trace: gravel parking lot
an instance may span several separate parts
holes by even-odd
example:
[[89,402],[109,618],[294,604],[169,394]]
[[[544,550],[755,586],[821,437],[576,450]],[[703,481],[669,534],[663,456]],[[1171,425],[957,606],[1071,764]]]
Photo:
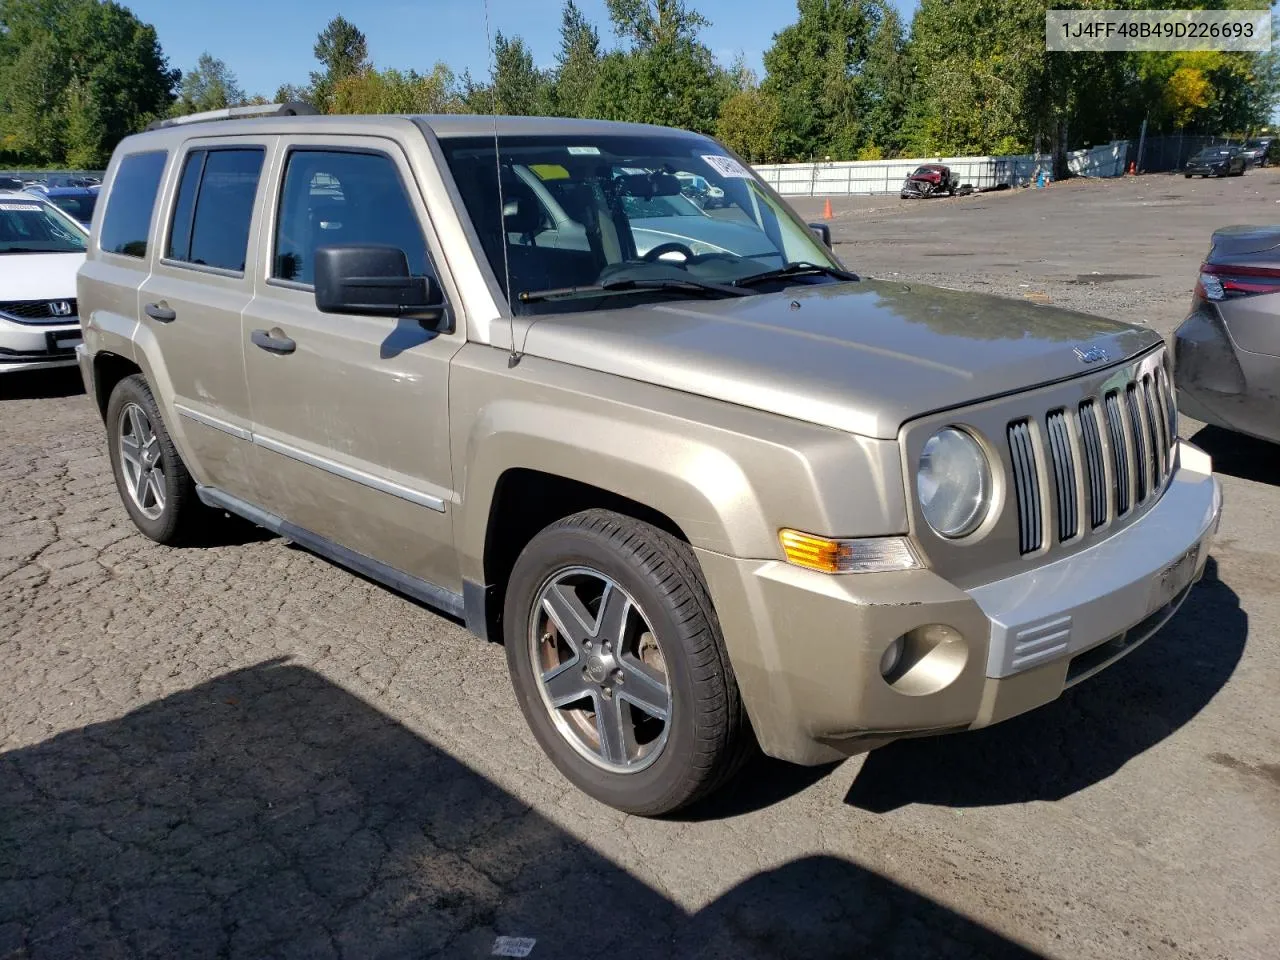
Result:
[[[716,804],[664,822],[625,817],[571,790],[532,742],[509,689],[502,649],[476,641],[456,623],[267,535],[229,521],[218,546],[169,550],[138,536],[117,501],[96,412],[72,373],[0,379],[0,957],[488,957],[498,935],[537,938],[531,957],[835,957],[1274,958],[1280,935],[1280,575],[1280,456],[1276,449],[1182,423],[1224,471],[1227,512],[1207,575],[1172,625],[1128,658],[1047,708],[979,733],[903,742],[835,767],[808,770],[762,761]],[[840,255],[857,271],[1049,302],[1147,324],[1167,335],[1182,317],[1212,227],[1280,219],[1280,175],[1265,169],[1225,182],[1147,176],[935,201],[837,197],[833,225]],[[813,220],[822,200],[796,203]]]

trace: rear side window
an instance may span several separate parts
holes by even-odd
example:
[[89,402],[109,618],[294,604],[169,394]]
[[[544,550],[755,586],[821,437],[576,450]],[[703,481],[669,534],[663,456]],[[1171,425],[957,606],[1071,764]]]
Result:
[[194,150],[185,160],[177,196],[166,255],[169,259],[238,272],[244,272],[252,213],[264,156],[263,148],[240,149]]
[[150,224],[167,155],[163,150],[129,155],[121,160],[112,187],[100,233],[99,242],[101,249],[107,252],[142,258],[146,256]]
[[360,244],[390,245],[403,250],[413,275],[433,275],[422,230],[393,160],[385,154],[298,149],[289,152],[281,195],[276,230],[272,277],[305,284],[314,284],[314,253],[318,246]]

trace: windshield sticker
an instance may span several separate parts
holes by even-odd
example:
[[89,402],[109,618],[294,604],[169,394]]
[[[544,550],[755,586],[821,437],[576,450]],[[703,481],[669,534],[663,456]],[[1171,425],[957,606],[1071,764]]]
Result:
[[586,155],[597,156],[601,154],[599,148],[592,146],[568,146],[567,150],[570,155]]
[[533,164],[528,168],[543,181],[570,179],[570,175],[568,171],[564,166],[557,164]]
[[700,158],[704,161],[723,177],[731,178],[752,179],[753,175],[746,167],[733,158],[721,155],[704,155]]
[[28,203],[0,202],[0,210],[9,211],[25,211],[40,210],[39,204],[33,202]]

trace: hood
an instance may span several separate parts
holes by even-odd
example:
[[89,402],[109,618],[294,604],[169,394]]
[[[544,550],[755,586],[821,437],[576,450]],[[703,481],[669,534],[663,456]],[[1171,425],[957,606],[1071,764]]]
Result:
[[900,283],[867,281],[791,288],[780,293],[706,302],[679,301],[652,306],[527,318],[525,353],[871,437],[894,439],[903,423],[918,416],[1080,375],[1130,358],[1162,342],[1154,331],[1093,316],[996,297]]
[[76,274],[86,255],[82,253],[60,253],[0,254],[0,301],[75,299],[76,295]]

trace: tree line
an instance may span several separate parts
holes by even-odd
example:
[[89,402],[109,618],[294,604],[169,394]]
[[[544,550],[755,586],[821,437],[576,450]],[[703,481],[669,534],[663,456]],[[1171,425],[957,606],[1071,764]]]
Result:
[[[1035,152],[1063,153],[1067,148],[1134,136],[1145,121],[1149,132],[1247,133],[1267,124],[1280,92],[1278,53],[1057,53],[1045,51],[1045,11],[1051,7],[1124,9],[1162,6],[1147,0],[922,0],[908,24],[887,0],[797,0],[795,21],[774,35],[760,78],[743,62],[719,63],[702,37],[710,22],[687,0],[607,0],[609,43],[573,0],[563,0],[558,48],[550,68],[539,68],[531,47],[520,36],[494,35],[489,68],[479,78],[440,61],[423,71],[379,68],[369,59],[367,39],[355,24],[340,15],[328,23],[313,45],[318,67],[305,82],[277,89],[274,101],[302,100],[330,113],[470,113],[588,117],[670,125],[714,134],[753,162]],[[169,67],[154,29],[111,0],[0,0],[0,162],[85,167],[103,166],[116,142],[155,118],[268,100],[247,95],[226,63],[206,52],[187,74]],[[1236,0],[1194,3],[1203,8],[1237,6]]]

